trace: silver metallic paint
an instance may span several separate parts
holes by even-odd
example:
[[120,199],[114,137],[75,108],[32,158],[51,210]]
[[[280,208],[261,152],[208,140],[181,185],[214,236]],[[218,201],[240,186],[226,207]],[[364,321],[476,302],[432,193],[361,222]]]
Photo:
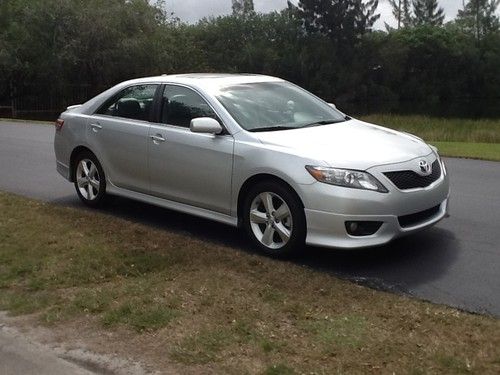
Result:
[[[58,171],[67,179],[71,179],[69,171],[71,153],[78,147],[89,148],[101,162],[106,175],[108,192],[233,225],[238,225],[237,208],[239,194],[244,183],[254,176],[263,174],[273,176],[286,182],[297,194],[304,205],[307,224],[307,243],[320,246],[349,248],[379,245],[401,236],[434,224],[446,215],[449,195],[448,175],[444,171],[440,179],[427,188],[401,192],[385,176],[382,172],[419,168],[418,161],[424,158],[431,164],[438,157],[433,149],[417,137],[353,119],[342,123],[303,129],[256,133],[247,132],[241,128],[214,96],[220,86],[230,84],[271,81],[280,82],[277,78],[252,75],[219,75],[201,74],[152,77],[124,82],[108,90],[80,106],[73,106],[61,115],[65,122],[63,128],[56,132],[54,143]],[[172,84],[188,87],[200,94],[218,115],[227,131],[224,135],[194,133],[186,128],[93,114],[105,100],[128,86],[147,83]],[[366,170],[378,179],[390,192],[384,193],[340,187],[317,182],[304,168],[308,165]],[[345,220],[377,220],[385,222],[375,235],[364,237],[352,237],[347,234],[344,225]],[[440,204],[439,214],[416,227],[401,229],[396,217],[424,210]],[[91,124],[98,124],[100,128],[93,128]]]

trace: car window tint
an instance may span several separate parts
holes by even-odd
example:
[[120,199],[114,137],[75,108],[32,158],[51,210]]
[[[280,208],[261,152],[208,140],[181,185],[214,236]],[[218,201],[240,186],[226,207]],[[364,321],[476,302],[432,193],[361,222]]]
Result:
[[203,98],[198,94],[192,90],[181,86],[166,86],[163,94],[162,103],[161,122],[167,124],[185,127],[189,127],[192,119],[202,117],[210,117],[218,120],[214,112]]
[[103,105],[96,113],[100,114],[139,120],[149,120],[154,96],[158,85],[151,84],[149,85],[139,85],[126,88]]

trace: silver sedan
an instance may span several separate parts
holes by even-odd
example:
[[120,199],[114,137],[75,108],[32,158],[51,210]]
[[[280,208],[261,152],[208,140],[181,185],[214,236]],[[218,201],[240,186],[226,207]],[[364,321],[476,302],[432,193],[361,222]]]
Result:
[[358,248],[384,244],[397,237],[429,227],[447,215],[449,182],[445,165],[434,148],[415,136],[356,120],[298,86],[277,78],[257,75],[188,74],[152,77],[123,82],[83,104],[69,107],[56,122],[55,149],[58,172],[74,184],[78,195],[85,204],[95,206],[104,203],[107,195],[119,195],[244,228],[255,245],[270,255],[283,256],[303,248],[304,244],[340,248]]

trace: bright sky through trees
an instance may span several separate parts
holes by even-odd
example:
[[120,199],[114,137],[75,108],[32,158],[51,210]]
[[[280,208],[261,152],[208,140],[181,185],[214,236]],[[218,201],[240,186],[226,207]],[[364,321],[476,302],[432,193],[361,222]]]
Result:
[[[231,14],[232,0],[166,0],[166,4],[169,10],[174,12],[176,16],[187,22],[194,22],[206,16],[227,14]],[[387,0],[379,0],[378,12],[382,15],[374,27],[384,29],[384,21],[393,27],[398,25],[392,14],[391,6]],[[286,7],[286,0],[254,0],[255,10],[261,12],[267,12],[282,9]],[[449,20],[455,17],[458,11],[462,6],[462,0],[439,0],[439,6],[443,8],[446,16],[445,21]],[[299,0],[291,0],[296,4]]]

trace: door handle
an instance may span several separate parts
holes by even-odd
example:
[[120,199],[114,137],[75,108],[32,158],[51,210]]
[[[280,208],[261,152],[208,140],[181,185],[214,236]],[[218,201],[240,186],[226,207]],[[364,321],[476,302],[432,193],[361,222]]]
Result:
[[149,137],[153,140],[153,141],[156,145],[157,144],[161,142],[165,142],[167,140],[160,134],[156,134],[158,135],[153,135]]
[[92,124],[90,124],[91,129],[96,133],[103,128],[102,127],[100,124],[94,123]]

